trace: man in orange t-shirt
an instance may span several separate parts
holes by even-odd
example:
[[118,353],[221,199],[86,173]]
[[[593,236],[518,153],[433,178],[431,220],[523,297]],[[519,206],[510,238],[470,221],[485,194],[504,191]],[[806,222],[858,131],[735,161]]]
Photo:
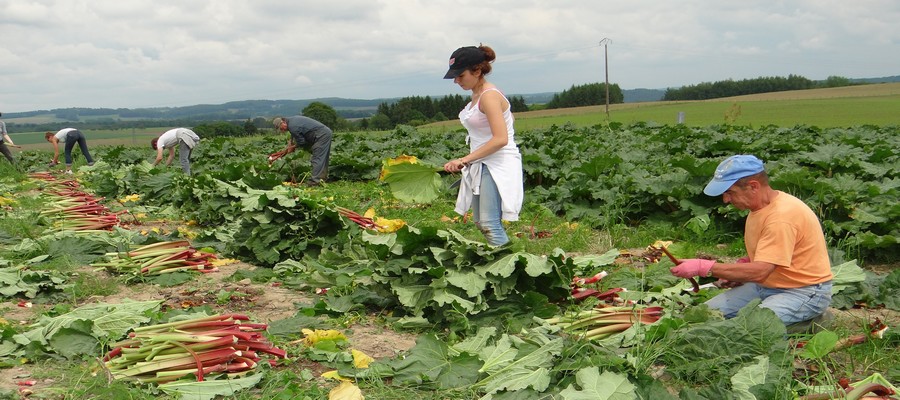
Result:
[[823,232],[817,216],[805,203],[791,195],[771,188],[761,160],[751,155],[737,155],[728,158],[717,167],[714,177],[704,189],[704,193],[711,196],[723,195],[723,201],[743,210],[750,210],[745,226],[745,245],[748,256],[735,263],[718,263],[712,260],[696,259],[684,259],[670,271],[678,277],[710,276],[743,284],[720,294],[706,302],[710,307],[722,311],[726,318],[734,317],[740,309],[755,299],[762,299],[760,307],[771,309],[787,325],[816,318],[826,311],[831,302],[832,275]]

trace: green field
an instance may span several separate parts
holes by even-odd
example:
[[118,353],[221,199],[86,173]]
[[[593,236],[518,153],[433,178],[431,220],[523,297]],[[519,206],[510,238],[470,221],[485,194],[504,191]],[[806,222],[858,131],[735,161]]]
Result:
[[[704,101],[627,103],[610,105],[608,120],[605,106],[594,106],[524,112],[516,114],[516,129],[520,131],[570,123],[579,126],[592,126],[610,121],[628,124],[639,122],[676,125],[680,111],[685,113],[684,124],[691,126],[706,126],[726,124],[753,126],[777,125],[782,126],[808,125],[822,127],[848,127],[868,124],[875,125],[891,125],[900,124],[900,116],[896,113],[900,106],[900,84],[880,84],[837,88],[770,93]],[[424,126],[428,130],[461,129],[457,120],[452,120]]]
[[[101,130],[84,130],[89,146],[108,145],[146,145],[149,149],[149,140],[171,128],[143,128],[141,129]],[[43,149],[52,149],[52,145],[45,140],[45,132],[29,132],[25,133],[15,133],[10,135],[13,141],[18,145],[22,145],[25,150],[32,149],[36,150]]]

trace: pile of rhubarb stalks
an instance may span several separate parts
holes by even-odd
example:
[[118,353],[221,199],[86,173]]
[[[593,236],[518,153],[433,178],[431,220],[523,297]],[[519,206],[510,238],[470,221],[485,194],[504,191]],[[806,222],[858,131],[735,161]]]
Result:
[[262,334],[267,328],[266,324],[250,322],[247,316],[239,314],[224,314],[135,328],[126,339],[114,344],[112,349],[103,359],[103,365],[113,379],[133,380],[143,383],[168,383],[193,374],[198,382],[222,377],[237,378],[252,372],[260,363],[276,364],[276,360],[268,357],[286,358],[286,352],[274,346]]
[[79,185],[77,181],[71,179],[65,180],[58,180],[50,173],[41,172],[29,174],[31,178],[45,181],[49,184],[43,192],[44,197],[48,199],[46,206],[40,213],[53,221],[51,231],[76,231],[86,233],[94,231],[110,230],[115,226],[119,225],[119,215],[128,211],[112,212],[109,208],[100,203],[103,199],[79,190]]
[[570,313],[544,320],[547,324],[559,328],[567,334],[589,340],[601,340],[626,330],[637,324],[652,324],[659,320],[665,313],[662,307],[637,304],[631,301],[623,301],[618,295],[625,288],[613,288],[602,292],[593,287],[603,278],[608,275],[606,271],[602,271],[592,276],[585,278],[574,276],[571,285],[571,295],[573,300],[580,301],[590,298],[596,298],[599,302],[595,307],[575,313]]
[[188,241],[163,241],[135,248],[127,252],[105,253],[106,261],[89,264],[93,267],[105,269],[115,273],[127,273],[137,275],[149,276],[182,271],[198,271],[204,273],[219,271],[212,263],[217,258],[215,254],[198,250],[192,247]]

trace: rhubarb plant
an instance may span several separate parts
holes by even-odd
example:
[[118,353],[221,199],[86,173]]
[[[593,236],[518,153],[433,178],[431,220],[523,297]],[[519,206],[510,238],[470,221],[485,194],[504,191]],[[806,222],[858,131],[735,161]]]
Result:
[[72,359],[83,356],[99,355],[104,345],[122,338],[130,330],[139,325],[150,321],[148,314],[158,310],[162,301],[146,301],[142,302],[126,301],[119,304],[98,303],[82,306],[64,314],[55,317],[43,316],[26,331],[12,337],[11,343],[2,343],[0,357],[26,356],[32,358],[46,357],[50,354],[58,354]]
[[28,298],[34,298],[40,293],[47,293],[64,289],[69,285],[65,285],[66,278],[57,272],[49,271],[31,270],[21,266],[13,267],[0,268],[0,294],[4,297],[11,297],[22,296]]

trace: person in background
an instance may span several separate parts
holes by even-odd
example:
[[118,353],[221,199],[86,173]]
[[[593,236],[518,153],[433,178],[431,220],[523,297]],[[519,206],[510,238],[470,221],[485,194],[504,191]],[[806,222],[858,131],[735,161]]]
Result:
[[179,158],[182,169],[185,174],[190,175],[191,171],[190,159],[192,151],[200,141],[200,137],[196,133],[189,129],[185,128],[174,128],[151,140],[151,148],[157,151],[157,153],[153,166],[157,165],[162,161],[164,149],[168,149],[168,156],[165,164],[170,166],[174,158],[175,147],[179,145]]
[[492,63],[496,57],[494,50],[486,45],[461,47],[452,53],[449,60],[449,68],[443,79],[451,79],[463,89],[471,92],[471,100],[459,114],[460,123],[469,131],[466,140],[469,144],[470,150],[468,154],[445,163],[444,170],[452,173],[461,172],[462,176],[455,211],[464,216],[471,207],[473,214],[473,220],[490,245],[499,246],[509,243],[509,238],[501,221],[517,221],[524,198],[523,172],[521,155],[514,139],[514,119],[509,101],[497,87],[485,78],[492,70]]
[[748,256],[735,263],[723,263],[702,259],[685,259],[670,270],[674,275],[684,278],[697,276],[712,277],[743,284],[727,290],[706,302],[707,306],[722,311],[726,318],[733,318],[740,309],[755,299],[761,299],[760,307],[771,309],[787,325],[813,321],[825,313],[831,302],[832,274],[823,231],[816,214],[801,200],[787,193],[771,188],[762,161],[753,155],[736,155],[726,159],[718,165],[713,178],[703,190],[709,196],[723,196],[723,201],[743,210],[750,210],[744,229],[744,240]]
[[307,148],[311,154],[311,178],[305,182],[310,186],[317,186],[324,182],[327,177],[330,158],[330,152],[333,134],[332,130],[325,125],[314,119],[299,115],[289,117],[278,117],[273,119],[273,124],[276,131],[281,132],[289,131],[289,138],[287,146],[281,151],[269,156],[270,163],[283,156],[294,151],[299,146]]
[[91,156],[88,149],[86,139],[84,135],[80,130],[73,128],[65,128],[60,130],[56,133],[50,132],[45,132],[45,139],[54,145],[54,155],[49,167],[58,166],[59,150],[59,145],[61,142],[64,146],[64,151],[66,167],[66,173],[72,173],[72,158],[71,154],[76,142],[90,167],[94,164],[94,160]]
[[[5,122],[0,119],[0,134],[2,134],[2,139],[0,139],[0,151],[6,158],[10,163],[15,165],[15,160],[11,153],[9,147],[14,147],[19,148],[22,146],[15,145],[11,138],[9,137]],[[1,112],[0,116],[2,116]]]

